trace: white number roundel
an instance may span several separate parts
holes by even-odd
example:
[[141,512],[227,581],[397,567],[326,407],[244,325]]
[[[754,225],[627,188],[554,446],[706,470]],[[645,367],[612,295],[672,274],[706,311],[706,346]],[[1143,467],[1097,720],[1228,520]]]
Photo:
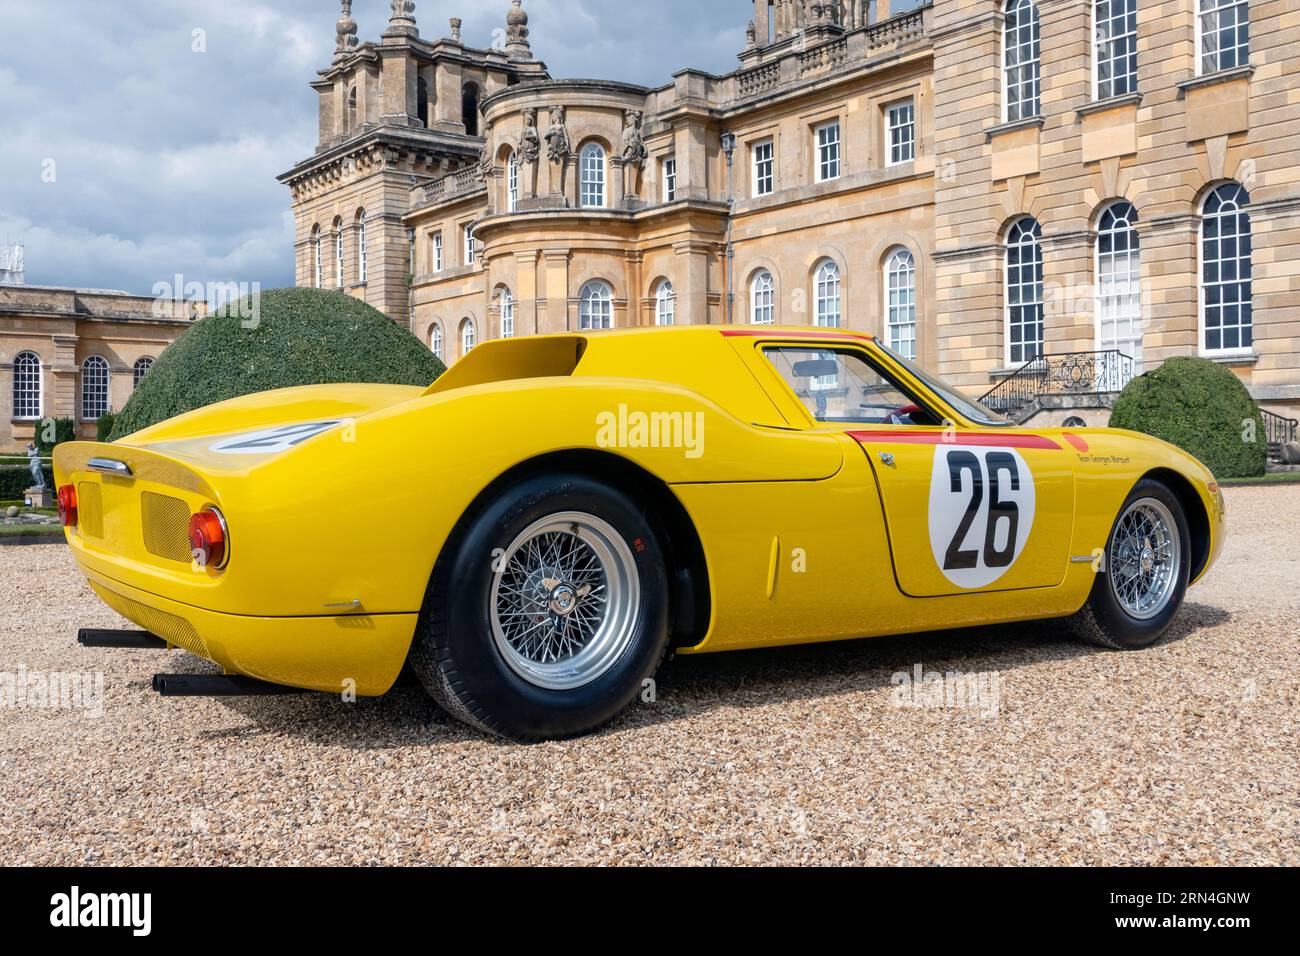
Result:
[[934,558],[947,579],[962,589],[976,589],[988,586],[1003,576],[1021,555],[1031,531],[1035,512],[1035,488],[1032,473],[1020,454],[1011,448],[941,447],[936,448],[929,500],[929,535]]

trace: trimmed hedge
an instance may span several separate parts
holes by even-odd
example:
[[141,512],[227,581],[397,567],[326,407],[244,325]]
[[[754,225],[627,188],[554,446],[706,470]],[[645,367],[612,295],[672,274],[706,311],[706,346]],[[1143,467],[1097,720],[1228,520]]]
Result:
[[[35,484],[28,466],[14,466],[6,465],[0,467],[0,500],[21,500],[26,490]],[[52,470],[46,465],[43,469],[47,488],[54,489],[54,482]]]
[[1202,461],[1219,478],[1254,477],[1265,473],[1267,461],[1267,441],[1262,416],[1241,380],[1226,368],[1208,359],[1183,357],[1168,359],[1161,367],[1134,379],[1117,399],[1109,426],[1147,433],[1182,448]]
[[446,368],[417,338],[372,307],[340,292],[301,288],[262,291],[255,317],[248,299],[199,320],[161,354],[123,409],[116,414],[111,441],[191,410],[244,395],[296,386],[339,383],[430,385]]
[[115,413],[109,412],[99,418],[96,423],[97,442],[106,442],[110,440],[110,436],[114,427]]
[[73,441],[77,440],[75,420],[68,418],[53,419],[54,427],[54,440],[50,442],[43,441],[47,430],[47,421],[43,420],[37,426],[35,440],[42,457],[49,457],[52,453],[54,446],[65,441]]

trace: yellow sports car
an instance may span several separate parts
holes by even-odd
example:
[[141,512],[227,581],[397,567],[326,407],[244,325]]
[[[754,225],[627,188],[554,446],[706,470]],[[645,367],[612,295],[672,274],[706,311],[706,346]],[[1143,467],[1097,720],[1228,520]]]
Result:
[[56,447],[55,470],[67,539],[91,586],[107,604],[146,631],[138,640],[186,650],[220,664],[226,677],[158,676],[155,687],[168,694],[279,692],[290,688],[372,696],[386,694],[407,663],[439,704],[478,728],[523,741],[588,733],[613,718],[640,694],[667,653],[702,653],[1072,616],[1082,637],[1110,648],[1145,648],[1167,631],[1190,585],[1205,574],[1224,543],[1224,500],[1209,470],[1181,450],[1146,436],[1110,429],[1017,429],[866,335],[833,329],[713,326],[569,334],[493,342],[478,348],[429,388],[357,385],[298,388],[235,399],[155,425],[114,444],[68,443]]

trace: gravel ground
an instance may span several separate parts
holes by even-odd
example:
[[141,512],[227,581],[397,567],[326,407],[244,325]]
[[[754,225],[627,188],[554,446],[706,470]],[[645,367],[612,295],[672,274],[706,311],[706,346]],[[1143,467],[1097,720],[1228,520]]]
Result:
[[[1228,489],[1231,540],[1209,580],[1197,587],[1170,637],[1146,653],[1105,653],[1075,644],[1056,623],[674,661],[659,674],[657,702],[642,703],[600,736],[527,748],[485,739],[445,717],[412,686],[381,700],[354,703],[316,697],[179,701],[156,698],[148,681],[157,670],[200,670],[207,665],[186,655],[80,649],[72,640],[76,625],[121,625],[85,586],[62,546],[0,547],[0,672],[104,672],[103,712],[0,707],[0,840],[6,864],[418,863],[1299,864],[1300,860],[1300,684],[1296,638],[1300,487]],[[921,663],[926,670],[978,672],[998,681],[998,708],[899,708],[890,676]]]

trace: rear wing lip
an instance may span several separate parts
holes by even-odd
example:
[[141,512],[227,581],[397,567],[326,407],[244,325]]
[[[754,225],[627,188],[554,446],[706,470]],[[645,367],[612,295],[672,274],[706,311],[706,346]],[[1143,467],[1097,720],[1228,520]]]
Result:
[[138,480],[174,488],[215,499],[216,495],[207,479],[186,462],[156,451],[126,445],[89,442],[63,442],[54,448],[54,467],[56,484],[66,483],[78,474],[94,473],[103,480],[130,483]]

